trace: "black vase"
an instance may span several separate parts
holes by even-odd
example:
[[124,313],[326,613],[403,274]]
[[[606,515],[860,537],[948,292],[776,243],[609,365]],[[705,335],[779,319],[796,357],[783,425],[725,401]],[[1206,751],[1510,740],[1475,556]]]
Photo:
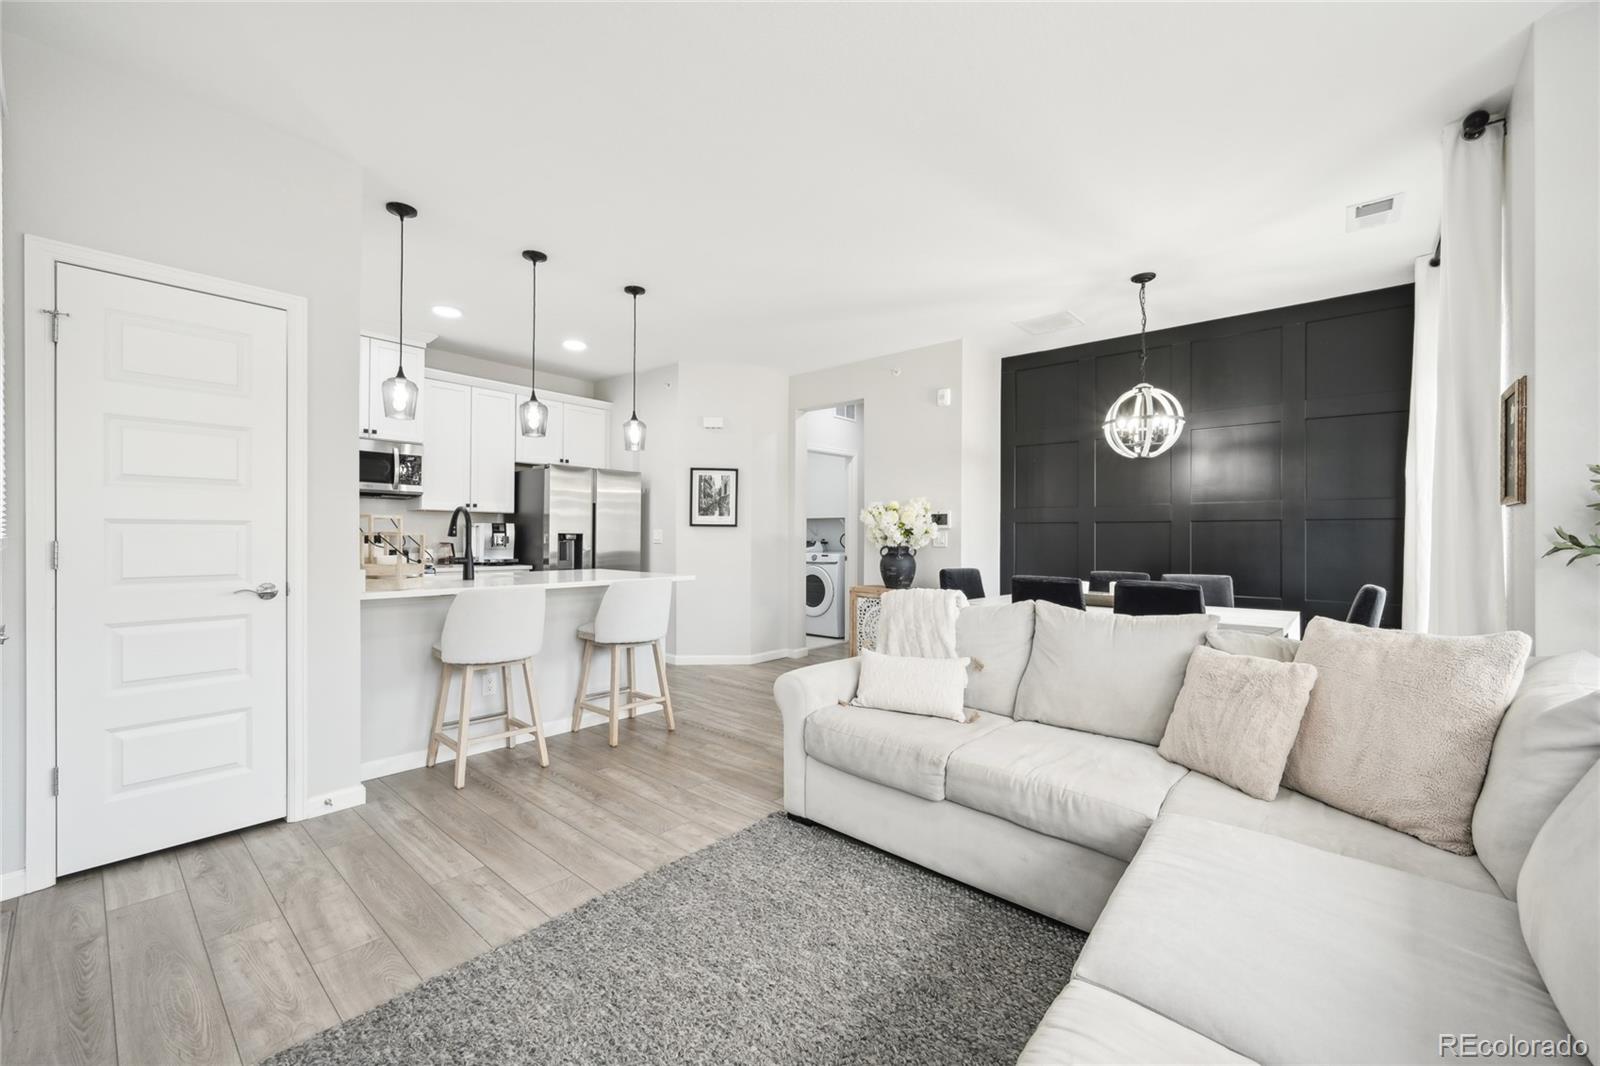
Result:
[[891,547],[885,546],[880,549],[880,572],[884,585],[890,589],[908,589],[912,587],[916,569],[915,555],[912,549],[904,546]]

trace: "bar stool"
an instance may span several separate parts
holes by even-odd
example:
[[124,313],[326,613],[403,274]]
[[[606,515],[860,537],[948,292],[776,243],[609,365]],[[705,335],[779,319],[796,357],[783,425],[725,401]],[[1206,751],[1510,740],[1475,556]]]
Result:
[[[537,586],[464,590],[457,594],[449,609],[439,642],[432,649],[441,663],[441,682],[427,750],[426,766],[435,766],[440,743],[456,752],[454,787],[464,788],[470,724],[475,721],[503,720],[504,730],[470,740],[504,739],[509,750],[519,735],[532,733],[537,740],[540,766],[548,766],[548,756],[530,662],[542,647],[545,615],[545,590]],[[472,682],[476,671],[500,669],[504,711],[471,718]],[[532,722],[519,721],[514,715],[510,668],[520,665]],[[456,672],[463,675],[458,720],[447,724],[444,719],[451,683]]]
[[[577,633],[584,646],[571,726],[573,733],[580,728],[585,711],[609,716],[609,746],[617,747],[619,713],[626,709],[629,719],[635,718],[638,707],[659,703],[663,708],[668,731],[676,731],[662,645],[668,627],[672,590],[671,579],[654,578],[617,582],[607,587],[594,621],[580,626]],[[636,689],[635,653],[638,646],[648,644],[652,647],[660,694],[643,693]],[[610,690],[587,692],[593,653],[597,646],[608,648],[610,655]],[[627,670],[626,702],[622,702],[619,680],[621,661],[618,651],[626,648]],[[602,696],[610,696],[606,706],[591,701]]]

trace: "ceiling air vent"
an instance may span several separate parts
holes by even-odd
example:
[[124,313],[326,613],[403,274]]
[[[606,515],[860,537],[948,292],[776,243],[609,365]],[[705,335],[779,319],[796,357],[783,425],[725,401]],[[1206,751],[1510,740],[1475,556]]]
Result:
[[1013,322],[1016,327],[1026,333],[1036,335],[1051,333],[1082,326],[1084,322],[1069,311],[1061,311],[1029,319]]
[[1352,232],[1358,230],[1387,224],[1397,220],[1400,216],[1404,201],[1404,193],[1397,193],[1392,195],[1348,206],[1346,210],[1346,230]]

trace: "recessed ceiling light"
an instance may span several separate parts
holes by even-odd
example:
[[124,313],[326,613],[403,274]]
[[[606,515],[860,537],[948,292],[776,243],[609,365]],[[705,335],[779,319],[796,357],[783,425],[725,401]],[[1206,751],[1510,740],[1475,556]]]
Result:
[[458,308],[446,305],[434,305],[431,309],[432,313],[437,317],[454,320],[463,317],[463,312]]
[[581,352],[586,351],[588,346],[586,342],[578,338],[568,338],[562,342],[562,347],[569,352]]

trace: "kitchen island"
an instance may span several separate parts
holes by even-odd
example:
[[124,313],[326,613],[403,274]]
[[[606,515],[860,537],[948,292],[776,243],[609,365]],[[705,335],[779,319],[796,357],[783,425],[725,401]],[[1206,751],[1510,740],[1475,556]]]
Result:
[[[362,776],[364,780],[420,766],[424,764],[429,728],[438,695],[439,665],[432,652],[454,596],[467,589],[530,585],[547,589],[544,642],[532,668],[546,736],[568,733],[583,645],[575,633],[579,625],[593,621],[606,587],[621,582],[664,577],[675,582],[693,580],[692,576],[604,569],[536,570],[479,566],[475,580],[466,582],[458,571],[407,579],[368,579],[362,595]],[[496,712],[503,706],[497,671],[485,671],[474,678],[473,716]],[[650,655],[638,656],[638,687],[643,691],[659,692]],[[591,688],[609,673],[604,651],[596,651]],[[519,676],[512,678],[518,716],[526,720],[526,703]],[[446,718],[454,719],[460,694],[456,687]],[[585,725],[600,725],[602,717],[586,715]],[[479,730],[489,733],[500,727],[488,721]],[[497,686],[492,693],[483,690],[485,679]],[[440,750],[441,762],[452,757],[448,749]]]

